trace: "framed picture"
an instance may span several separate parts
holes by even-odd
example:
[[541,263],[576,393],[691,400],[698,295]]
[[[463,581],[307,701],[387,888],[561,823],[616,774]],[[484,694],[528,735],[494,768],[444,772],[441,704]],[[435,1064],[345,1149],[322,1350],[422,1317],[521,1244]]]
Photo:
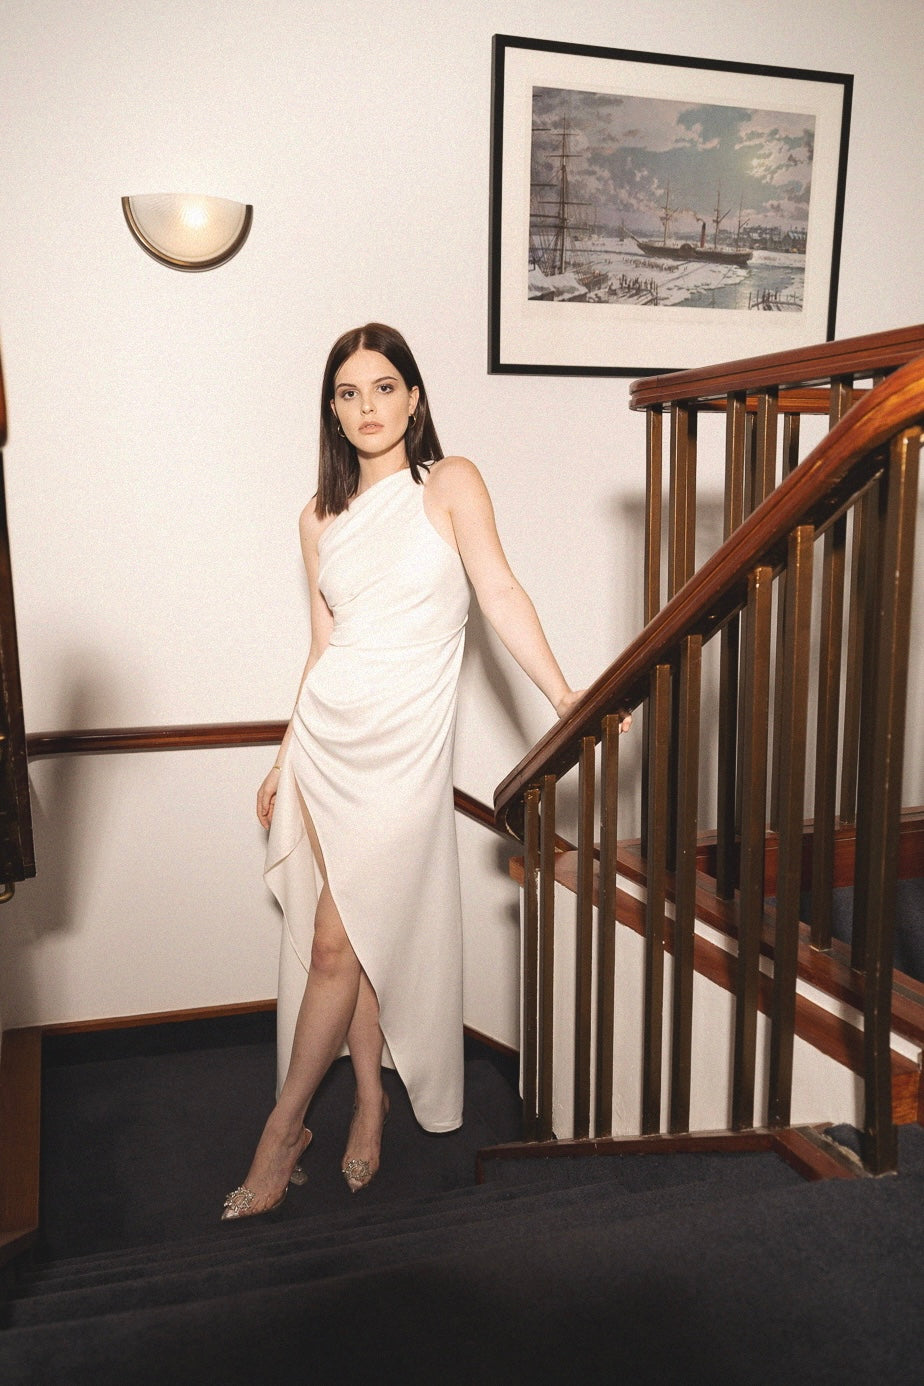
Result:
[[496,35],[493,50],[489,371],[573,375],[658,373],[809,345],[833,337],[852,87],[850,75],[645,53]]

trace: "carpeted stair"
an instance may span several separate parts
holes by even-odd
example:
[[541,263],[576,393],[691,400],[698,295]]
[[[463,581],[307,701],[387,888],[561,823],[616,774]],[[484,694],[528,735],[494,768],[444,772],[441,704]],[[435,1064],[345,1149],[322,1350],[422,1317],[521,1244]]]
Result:
[[[9,1384],[256,1386],[260,1383],[447,1382],[466,1386],[593,1379],[629,1383],[845,1381],[919,1382],[924,1376],[920,1307],[924,1293],[924,1129],[902,1130],[900,1176],[808,1185],[773,1155],[656,1156],[488,1162],[489,1183],[456,1182],[457,1150],[409,1125],[396,1089],[383,1170],[370,1189],[352,1198],[343,1185],[324,1191],[338,1152],[318,1146],[308,1187],[292,1190],[279,1220],[220,1224],[213,1198],[204,1230],[121,1245],[76,1256],[54,1253],[23,1279],[0,1336],[0,1381]],[[509,1083],[481,1057],[467,1066],[467,1127],[497,1131],[510,1100]],[[324,1101],[347,1104],[334,1124],[348,1122],[350,1091],[336,1073]],[[81,1076],[74,1069],[68,1083],[74,1124]],[[448,1151],[448,1171],[438,1178],[427,1162]],[[427,1154],[414,1190],[414,1151]],[[389,1163],[401,1163],[390,1188],[385,1176]],[[57,1209],[59,1240],[68,1218]]]

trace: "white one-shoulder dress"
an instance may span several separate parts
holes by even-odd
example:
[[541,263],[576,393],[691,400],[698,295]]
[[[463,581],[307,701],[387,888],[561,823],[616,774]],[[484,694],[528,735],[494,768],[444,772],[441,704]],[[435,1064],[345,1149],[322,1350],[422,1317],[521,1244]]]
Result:
[[419,1124],[431,1132],[456,1129],[462,1117],[462,1017],[461,910],[452,782],[456,694],[470,590],[459,556],[427,520],[423,488],[406,468],[381,480],[355,499],[322,533],[319,543],[319,585],[334,617],[330,642],[304,682],[293,720],[293,734],[281,768],[264,875],[283,910],[278,1009],[278,1081],[288,1068],[294,1028],[310,962],[315,907],[323,881],[306,833],[301,798],[314,823],[331,891],[352,946],[377,995],[387,1063],[400,1073]]

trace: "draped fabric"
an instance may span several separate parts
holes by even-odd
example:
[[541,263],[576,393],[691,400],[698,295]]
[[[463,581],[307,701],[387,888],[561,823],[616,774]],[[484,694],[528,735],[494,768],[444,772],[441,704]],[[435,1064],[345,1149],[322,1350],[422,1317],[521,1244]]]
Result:
[[288,1066],[295,1022],[309,967],[315,907],[323,880],[305,829],[305,808],[314,823],[330,888],[352,946],[377,995],[388,1064],[398,1069],[420,1124],[429,1131],[452,1130],[461,1123],[462,1082],[461,911],[452,786],[452,762],[457,686],[470,593],[460,557],[433,527],[423,509],[424,490],[405,469],[378,482],[351,503],[324,531],[319,542],[319,583],[334,618],[330,643],[303,683],[281,772],[266,859],[266,880],[284,910],[278,1017],[280,1083]]

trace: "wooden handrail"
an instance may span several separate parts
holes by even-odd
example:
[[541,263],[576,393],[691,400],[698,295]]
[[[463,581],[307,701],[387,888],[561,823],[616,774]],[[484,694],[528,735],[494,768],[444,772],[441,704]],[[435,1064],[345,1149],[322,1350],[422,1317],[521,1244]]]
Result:
[[[560,776],[577,764],[582,736],[599,736],[605,714],[633,710],[648,693],[651,670],[673,658],[680,638],[693,634],[710,635],[743,601],[749,572],[758,562],[779,563],[790,532],[800,523],[828,524],[858,487],[857,468],[870,468],[860,485],[875,474],[868,458],[897,432],[924,421],[924,357],[917,357],[863,396],[805,459],[705,563],[591,687],[569,716],[551,729],[499,785],[495,793],[496,819],[518,838],[522,835],[524,791],[546,774]],[[709,372],[685,372],[685,376],[707,377]],[[924,351],[924,328],[919,342]]]
[[[227,748],[250,746],[279,745],[286,731],[287,723],[279,721],[251,722],[70,730],[28,734],[26,740],[29,760],[72,754],[106,754],[154,751]],[[507,836],[503,827],[499,826],[491,807],[464,791],[454,787],[454,802],[456,811],[502,836]]]
[[924,324],[804,348],[724,363],[716,365],[635,380],[630,387],[630,408],[641,411],[651,405],[699,400],[776,386],[808,386],[840,376],[867,378],[879,371],[896,369],[924,353]]

